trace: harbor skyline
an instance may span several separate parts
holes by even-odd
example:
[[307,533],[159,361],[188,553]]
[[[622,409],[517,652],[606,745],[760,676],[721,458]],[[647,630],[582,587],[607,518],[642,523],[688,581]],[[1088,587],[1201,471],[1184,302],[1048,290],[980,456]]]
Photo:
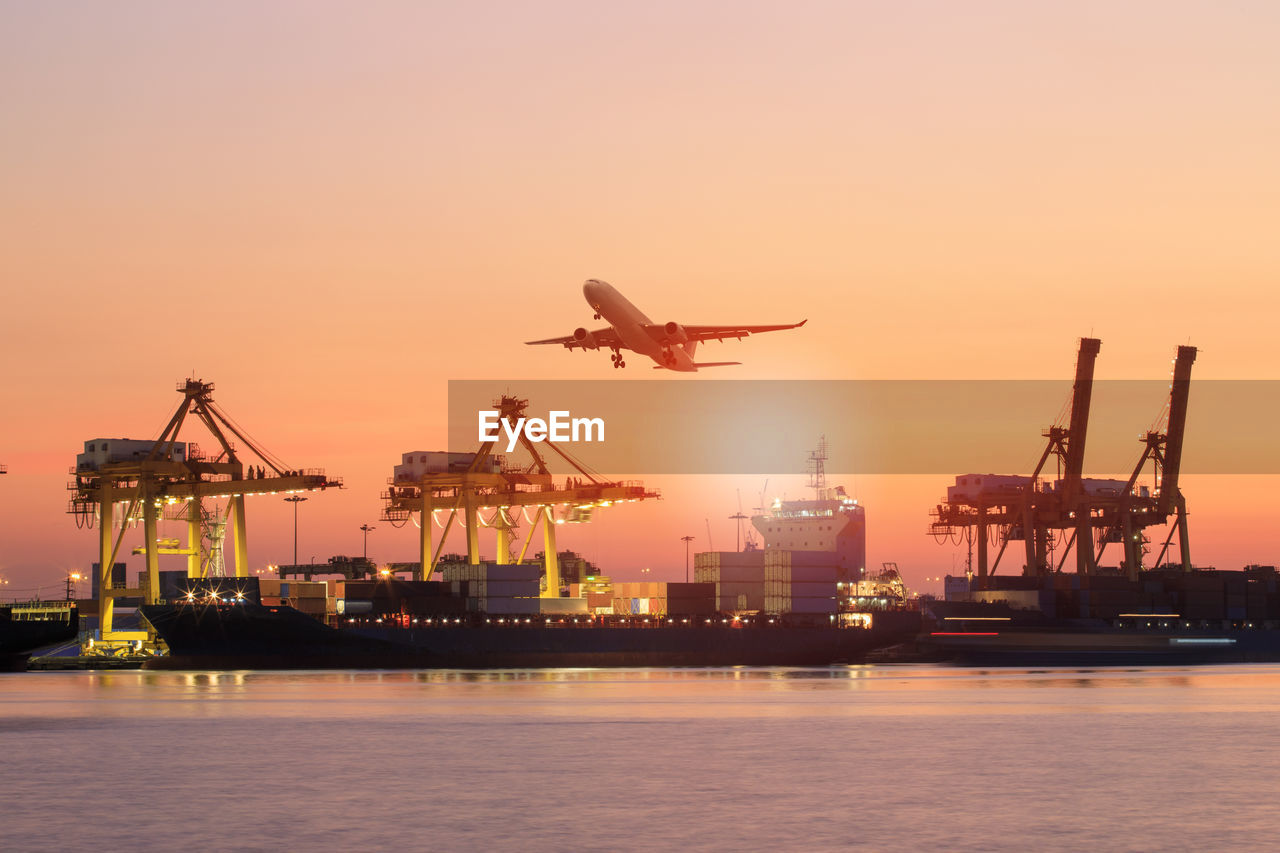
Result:
[[[521,343],[581,313],[581,281],[598,275],[636,296],[660,323],[811,318],[802,333],[705,346],[714,357],[745,361],[716,379],[1066,379],[1078,337],[1103,339],[1098,379],[1157,379],[1177,343],[1200,348],[1195,379],[1274,379],[1280,372],[1273,336],[1280,255],[1270,231],[1280,183],[1273,38],[1280,12],[1268,4],[1090,4],[1062,7],[1008,3],[866,4],[653,4],[605,9],[584,2],[482,9],[442,4],[177,6],[159,3],[0,6],[0,91],[10,127],[0,159],[0,259],[8,321],[0,348],[6,414],[0,436],[0,573],[14,590],[56,586],[94,560],[95,539],[66,514],[68,469],[91,438],[154,438],[177,402],[172,387],[190,375],[217,383],[217,400],[270,449],[297,467],[322,467],[346,483],[299,509],[300,560],[361,552],[363,524],[376,523],[386,479],[403,452],[446,448],[447,380],[492,379],[519,393],[521,379],[652,379],[650,369],[611,370],[604,354],[530,350]],[[560,540],[618,576],[682,577],[687,534],[698,551],[734,541],[733,512],[757,506],[762,477],[647,477],[664,500],[606,510]],[[895,560],[912,586],[964,566],[927,536],[928,512],[948,486],[947,477],[860,475],[855,460],[831,459],[827,476],[868,506],[868,565]],[[1185,475],[1195,563],[1227,568],[1280,562],[1277,546],[1264,539],[1277,477]],[[292,559],[294,506],[262,497],[248,504],[251,566]],[[367,545],[378,561],[416,558],[415,533],[378,524]],[[771,481],[770,497],[805,495],[803,476]]]

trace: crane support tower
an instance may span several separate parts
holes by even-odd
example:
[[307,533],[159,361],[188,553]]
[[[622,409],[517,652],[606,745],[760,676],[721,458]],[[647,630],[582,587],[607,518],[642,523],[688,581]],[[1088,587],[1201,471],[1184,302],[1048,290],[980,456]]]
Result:
[[[1101,344],[1097,339],[1085,338],[1080,341],[1068,426],[1053,425],[1042,434],[1048,441],[1031,475],[968,474],[957,478],[943,502],[936,506],[929,532],[939,541],[962,540],[977,550],[976,566],[969,568],[981,589],[1000,563],[1010,541],[1022,541],[1025,556],[1024,575],[1039,576],[1061,570],[1074,547],[1078,573],[1094,574],[1109,542],[1122,543],[1122,569],[1133,580],[1143,568],[1147,542],[1143,529],[1175,521],[1153,565],[1162,565],[1175,533],[1179,536],[1180,568],[1191,572],[1186,503],[1178,487],[1189,396],[1191,369],[1198,351],[1193,346],[1178,346],[1164,426],[1145,433],[1141,457],[1127,480],[1086,479],[1083,474],[1094,366]],[[1057,457],[1061,474],[1054,482],[1041,479],[1049,457]],[[1140,483],[1149,462],[1153,468],[1151,485]],[[994,562],[989,560],[989,546],[999,545]],[[1057,544],[1062,544],[1060,557],[1052,552]]]
[[[216,540],[218,553],[213,555],[204,530],[208,523],[204,501],[227,500],[227,525],[231,534],[235,576],[248,575],[245,496],[290,493],[341,487],[341,479],[330,478],[320,469],[292,469],[247,436],[244,431],[217,406],[212,398],[213,384],[189,378],[176,387],[183,400],[156,440],[100,439],[85,443],[85,453],[79,454],[69,489],[72,493],[69,509],[81,527],[99,527],[98,617],[103,641],[110,641],[115,597],[142,597],[147,604],[155,603],[159,593],[159,557],[163,554],[186,556],[188,577],[203,577],[211,571],[211,562],[220,562],[221,539]],[[111,571],[127,530],[141,521],[145,539],[136,552],[146,555],[145,584],[140,588],[113,588]],[[216,441],[219,451],[210,457],[194,444],[178,440],[189,415],[200,421]],[[161,520],[182,521],[187,527],[187,546],[157,536]],[[238,439],[250,455],[241,455],[230,438]],[[262,465],[246,465],[250,461],[262,461]]]
[[[594,508],[661,497],[636,481],[612,481],[601,478],[550,440],[542,444],[563,458],[578,474],[556,484],[545,459],[535,443],[522,433],[521,444],[533,459],[531,466],[521,469],[509,467],[502,456],[494,453],[496,441],[483,442],[476,454],[430,454],[443,457],[463,457],[457,471],[447,461],[436,470],[397,468],[384,495],[383,519],[397,526],[405,524],[417,512],[420,531],[420,562],[414,576],[420,580],[430,579],[446,544],[447,538],[460,514],[467,541],[467,561],[474,566],[480,563],[479,532],[482,525],[496,528],[498,564],[512,562],[513,543],[521,516],[531,524],[515,562],[523,562],[539,523],[542,527],[546,582],[545,597],[560,596],[560,577],[557,558],[556,527],[566,522],[588,522]],[[502,420],[516,423],[526,409],[529,401],[504,395],[493,403]],[[436,520],[436,511],[449,513],[443,523]],[[434,526],[441,526],[439,542],[435,541]],[[486,522],[481,512],[493,512]]]

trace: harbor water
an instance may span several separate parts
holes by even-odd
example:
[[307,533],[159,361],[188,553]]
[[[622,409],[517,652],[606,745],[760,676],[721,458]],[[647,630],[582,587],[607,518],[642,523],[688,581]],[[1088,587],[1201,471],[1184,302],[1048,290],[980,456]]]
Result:
[[1280,665],[1131,670],[973,670],[921,665],[806,669],[720,669],[319,672],[61,672],[0,675],[0,847],[8,850],[339,849],[458,850],[1028,850],[1268,849],[1280,831],[1280,766],[1271,752],[1280,735]]

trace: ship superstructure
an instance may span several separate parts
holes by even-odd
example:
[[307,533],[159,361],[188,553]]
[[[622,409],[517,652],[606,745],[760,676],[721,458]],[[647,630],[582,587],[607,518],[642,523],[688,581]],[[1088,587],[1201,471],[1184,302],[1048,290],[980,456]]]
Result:
[[762,513],[751,518],[752,524],[762,537],[766,551],[809,551],[832,552],[837,569],[837,580],[843,583],[856,583],[866,576],[866,526],[865,507],[848,495],[843,486],[827,487],[825,473],[827,444],[824,436],[809,458],[809,486],[814,492],[814,498],[806,500],[789,500],[777,499]]

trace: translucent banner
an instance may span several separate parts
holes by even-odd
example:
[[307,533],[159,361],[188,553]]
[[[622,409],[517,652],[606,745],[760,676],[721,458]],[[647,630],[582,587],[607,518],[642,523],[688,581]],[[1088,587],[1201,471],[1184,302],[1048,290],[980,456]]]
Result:
[[[520,439],[528,437],[557,474],[573,470],[547,444],[548,440],[592,469],[615,474],[716,474],[759,475],[803,473],[821,435],[828,444],[826,470],[833,473],[892,474],[1030,473],[1044,451],[1046,428],[1070,423],[1071,380],[979,380],[726,381],[700,380],[565,381],[457,380],[449,382],[449,449],[473,452],[485,437],[496,440],[495,452],[520,456]],[[1192,380],[1181,471],[1188,474],[1277,474],[1280,470],[1275,424],[1280,423],[1280,380]],[[1165,431],[1170,380],[1101,380],[1094,382],[1085,451],[1085,472],[1094,475],[1128,474],[1141,455],[1148,430]],[[500,418],[502,396],[527,400],[523,422]],[[1050,458],[1044,473],[1054,476],[1054,461]]]

